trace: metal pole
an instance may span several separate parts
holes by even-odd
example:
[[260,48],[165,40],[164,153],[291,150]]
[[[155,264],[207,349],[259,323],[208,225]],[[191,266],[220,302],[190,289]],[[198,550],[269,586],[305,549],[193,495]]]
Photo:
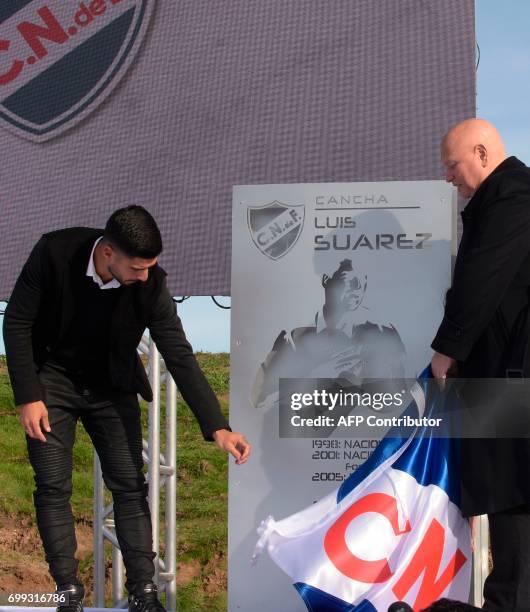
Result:
[[473,561],[473,602],[475,606],[482,607],[483,603],[483,586],[486,578],[489,573],[489,525],[487,515],[483,515],[476,518],[475,531],[475,547]]
[[158,563],[159,551],[159,518],[160,454],[160,356],[155,344],[151,338],[149,346],[150,376],[150,380],[153,392],[153,399],[150,405],[149,416],[149,433],[148,437],[149,453],[148,475],[149,491],[149,505],[151,514],[153,543],[153,550],[156,555],[154,560],[155,568],[154,582],[158,585],[159,571]]
[[124,586],[124,567],[122,554],[120,549],[114,546],[112,548],[112,598],[114,607],[119,607],[119,604],[123,598]]
[[167,475],[165,483],[166,504],[165,511],[165,538],[166,542],[165,563],[165,571],[173,577],[166,582],[166,606],[169,612],[176,612],[176,487],[177,483],[176,478],[177,473],[176,458],[177,426],[177,391],[175,383],[169,373],[166,373],[166,436],[165,463],[173,472]]
[[105,585],[105,570],[103,524],[104,522],[104,489],[100,463],[97,453],[94,450],[94,517],[93,530],[94,552],[94,607],[105,607],[104,589]]

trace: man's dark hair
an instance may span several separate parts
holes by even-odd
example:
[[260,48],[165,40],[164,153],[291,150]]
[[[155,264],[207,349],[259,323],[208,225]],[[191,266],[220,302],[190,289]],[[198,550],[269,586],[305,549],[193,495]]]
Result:
[[145,259],[153,259],[162,253],[162,241],[159,229],[154,219],[146,209],[137,205],[132,205],[115,211],[108,220],[104,232],[104,239],[130,257],[137,257]]

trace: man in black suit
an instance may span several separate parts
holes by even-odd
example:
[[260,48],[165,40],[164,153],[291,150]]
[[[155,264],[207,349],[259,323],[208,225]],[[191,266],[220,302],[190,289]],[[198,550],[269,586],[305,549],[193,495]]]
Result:
[[[459,193],[470,200],[462,214],[463,233],[455,265],[452,285],[447,295],[444,318],[431,347],[435,350],[431,365],[434,377],[443,379],[455,373],[468,380],[465,388],[473,391],[467,397],[480,396],[481,386],[479,378],[509,377],[515,356],[528,341],[528,319],[530,276],[530,170],[516,158],[506,156],[502,141],[496,129],[485,120],[471,119],[457,125],[449,131],[442,143],[442,160],[447,170],[446,179],[458,188]],[[485,609],[492,612],[521,612],[530,610],[530,441],[521,439],[462,440],[462,509],[465,516],[485,514],[489,516],[493,569],[484,586]],[[515,364],[526,377],[528,363]]]
[[153,580],[154,571],[150,515],[147,500],[147,487],[142,470],[142,436],[137,393],[150,402],[153,394],[136,350],[144,330],[148,328],[184,398],[196,416],[205,440],[214,440],[220,448],[231,453],[239,464],[245,463],[251,450],[243,435],[231,431],[187,341],[165,281],[165,273],[157,263],[162,247],[160,232],[152,216],[141,206],[130,206],[112,213],[104,231],[85,228],[72,228],[45,234],[36,244],[17,281],[5,313],[4,334],[8,367],[15,399],[26,434],[29,457],[35,473],[36,488],[34,496],[38,526],[51,573],[59,590],[69,592],[70,604],[57,608],[62,612],[82,612],[84,590],[77,577],[76,545],[74,522],[69,501],[72,489],[72,450],[77,420],[81,419],[99,455],[105,481],[113,496],[116,532],[126,567],[130,611],[163,612]]

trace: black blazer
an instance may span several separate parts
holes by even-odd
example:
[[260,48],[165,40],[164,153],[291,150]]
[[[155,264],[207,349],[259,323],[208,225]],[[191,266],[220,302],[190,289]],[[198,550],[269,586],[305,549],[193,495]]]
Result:
[[[510,157],[498,166],[479,188],[462,213],[463,233],[455,265],[452,285],[447,295],[445,314],[432,345],[434,350],[458,360],[458,376],[469,380],[462,388],[463,396],[471,407],[483,388],[477,379],[504,377],[516,345],[529,338],[517,338],[514,330],[519,329],[518,321],[525,316],[529,306],[530,268],[530,170],[515,157]],[[461,506],[465,515],[475,515],[500,511],[530,502],[530,441],[525,439],[469,439],[462,442],[462,495]]]
[[530,170],[514,157],[510,157],[498,166],[479,188],[462,213],[463,233],[455,265],[452,285],[447,295],[444,317],[431,348],[460,361],[459,370],[464,376],[481,377],[504,376],[502,359],[508,350],[513,327],[519,314],[528,304],[528,290],[530,286]]
[[[74,287],[78,278],[85,274],[93,244],[103,231],[87,228],[71,228],[45,234],[34,247],[17,281],[6,310],[4,320],[4,337],[8,367],[16,405],[44,399],[37,373],[68,329],[74,315]],[[149,272],[149,280],[124,287],[113,315],[108,362],[110,378],[113,388],[141,394],[148,402],[152,400],[152,390],[136,349],[147,327],[184,399],[195,414],[205,438],[211,440],[214,431],[228,427],[215,395],[199,367],[184,332],[173,301],[167,289],[164,271],[157,264]]]

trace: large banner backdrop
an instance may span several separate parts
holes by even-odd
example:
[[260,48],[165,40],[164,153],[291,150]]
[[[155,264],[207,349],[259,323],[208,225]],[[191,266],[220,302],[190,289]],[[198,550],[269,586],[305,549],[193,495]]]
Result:
[[286,612],[306,609],[285,575],[264,555],[256,568],[250,565],[259,524],[270,515],[279,519],[303,509],[330,492],[370,456],[377,440],[338,438],[296,439],[279,437],[279,378],[328,378],[350,380],[415,378],[431,359],[430,343],[442,317],[445,292],[450,285],[451,263],[452,211],[456,209],[456,191],[441,180],[410,182],[244,186],[234,188],[232,282],[231,422],[255,444],[253,457],[244,469],[231,464],[229,508],[229,610],[279,610]]
[[0,299],[8,297],[22,263],[42,232],[77,225],[100,226],[113,209],[132,203],[146,204],[159,221],[165,241],[164,266],[174,295],[230,294],[231,197],[233,184],[441,179],[437,143],[450,125],[475,113],[474,0],[227,0],[219,3],[208,0],[1,0],[0,5],[0,135],[3,153],[0,168],[0,234],[1,238]]

